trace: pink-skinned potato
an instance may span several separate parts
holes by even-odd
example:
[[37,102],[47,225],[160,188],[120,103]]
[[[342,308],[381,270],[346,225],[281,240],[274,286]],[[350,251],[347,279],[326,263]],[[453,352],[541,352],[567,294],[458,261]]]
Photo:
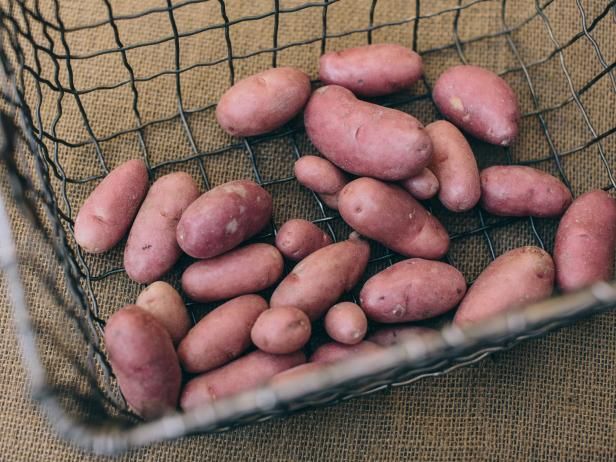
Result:
[[215,257],[195,262],[184,271],[181,281],[183,290],[192,300],[200,302],[209,302],[232,298],[244,294],[256,293],[269,287],[279,280],[284,268],[284,263],[281,253],[272,245],[261,243],[255,243],[236,249]]
[[614,276],[614,255],[616,243],[616,201],[607,192],[600,190],[595,190],[586,193],[576,198],[562,217],[555,236],[554,258],[556,269],[556,281],[561,290],[568,292],[583,288],[600,281],[611,281]]
[[302,351],[284,355],[275,355],[256,350],[222,367],[203,374],[189,381],[183,389],[180,400],[180,405],[183,410],[190,410],[205,404],[246,391],[263,385],[274,376],[283,371],[289,369],[305,362],[305,356]]
[[110,172],[97,186],[92,192],[81,207],[75,220],[74,231],[75,240],[87,253],[103,253],[115,246],[127,233],[148,190],[148,174],[144,161],[133,159],[122,164]]
[[527,166],[510,165],[506,166],[495,166],[484,169],[481,173],[481,204],[483,208],[494,215],[508,216],[558,217],[563,214],[572,201],[572,197],[568,188],[557,178],[545,172]]
[[268,309],[268,304],[263,298],[257,295],[244,295],[228,301],[213,310],[203,317],[187,334],[178,347],[178,355],[181,363],[185,370],[192,373],[204,372],[221,366],[238,357],[252,345],[250,334],[255,322],[261,314]]
[[290,67],[279,67],[266,70],[239,81],[223,94],[216,108],[216,118],[221,127],[231,135],[241,137],[252,136],[266,133],[275,130],[289,121],[301,111],[308,100],[311,92],[310,78],[303,71]]
[[291,272],[281,282],[272,294],[270,301],[270,307],[291,306],[298,308],[306,313],[311,320],[315,320],[322,316],[338,299],[342,294],[351,290],[356,284],[366,268],[370,252],[369,243],[352,233],[349,239],[322,248],[311,254],[296,265]]
[[325,366],[321,363],[304,363],[279,373],[270,379],[269,383],[273,385],[278,384],[284,383],[290,380],[294,380],[298,377],[304,376],[307,373],[321,369]]
[[245,240],[253,236],[264,228],[270,220],[272,213],[272,197],[266,190],[251,180],[237,180],[225,183],[210,190],[203,194],[190,205],[183,213],[177,226],[176,236],[179,246],[189,255],[195,258],[211,258],[231,250]]
[[413,116],[397,110],[358,100],[351,91],[336,85],[331,85],[320,88],[313,93],[304,111],[304,120],[306,131],[312,143],[323,156],[345,171],[360,176],[368,176],[390,181],[402,180],[419,174],[429,163],[432,151],[432,145],[429,137],[422,124]]
[[409,194],[399,186],[388,184],[372,178],[355,179],[344,187],[339,196],[339,211],[345,222],[362,235],[373,239],[401,254],[410,257],[419,257],[431,259],[438,259],[445,255],[449,247],[449,236],[443,225]]
[[128,305],[112,315],[107,322],[104,332],[104,338],[109,360],[121,391],[130,407],[139,415],[145,419],[155,418],[176,409],[181,386],[181,370],[171,337],[161,323],[145,310],[135,305]]
[[299,350],[307,343],[310,338],[311,332],[311,324],[309,319],[303,311],[293,307],[275,307],[264,311],[259,317],[252,328],[251,334],[251,338],[255,346],[264,352],[275,354],[288,354]]
[[421,56],[408,48],[397,44],[382,43],[346,49],[338,52],[328,52],[321,56],[319,62],[319,77],[322,82],[328,85],[339,85],[348,89],[357,95],[371,97],[384,95],[408,89],[421,78],[423,67]]
[[364,285],[360,294],[360,301],[362,308],[369,319],[383,323],[397,323],[424,320],[443,314],[458,305],[466,291],[466,282],[463,275],[454,267],[443,262],[426,260],[419,258],[413,258],[399,262],[372,276]]
[[417,200],[426,200],[435,196],[439,190],[439,181],[433,172],[429,168],[424,168],[420,174],[402,181],[399,183],[403,188]]
[[183,253],[176,240],[176,230],[177,224],[186,208],[199,196],[199,188],[191,176],[183,172],[177,172],[163,176],[153,183],[132,225],[124,252],[124,266],[128,276],[133,280],[139,283],[150,283],[159,279],[170,270]]
[[332,342],[322,345],[315,350],[309,359],[310,363],[327,364],[336,362],[359,355],[366,354],[382,350],[382,347],[370,341],[365,340],[361,342],[353,345],[348,345],[336,342]]
[[313,223],[309,221],[301,219],[293,219],[284,223],[276,235],[276,246],[281,253],[287,258],[293,261],[299,261],[319,249],[333,243],[330,236]]
[[361,307],[354,303],[350,302],[342,302],[333,306],[327,311],[324,321],[324,326],[328,336],[337,342],[352,345],[361,342],[366,335],[368,324],[366,316]]
[[387,347],[400,344],[411,339],[429,335],[433,335],[436,331],[431,328],[420,326],[411,326],[399,325],[379,329],[366,338],[367,340],[383,347]]
[[443,115],[459,128],[477,138],[495,145],[508,146],[514,141],[518,134],[519,128],[520,110],[517,96],[507,82],[492,71],[473,65],[458,65],[450,68],[440,75],[433,88],[432,96],[437,107]]
[[333,209],[337,209],[337,200],[338,194],[343,187],[348,183],[348,179],[344,172],[331,162],[321,157],[307,155],[309,156],[303,156],[294,163],[294,173],[298,182],[307,188],[317,193],[323,202],[329,207]]
[[555,270],[552,258],[546,251],[534,246],[526,246],[511,250],[499,256],[484,269],[469,289],[465,297],[460,304],[454,318],[454,323],[461,325],[473,323],[518,306],[527,304],[547,298],[551,295],[553,290]]

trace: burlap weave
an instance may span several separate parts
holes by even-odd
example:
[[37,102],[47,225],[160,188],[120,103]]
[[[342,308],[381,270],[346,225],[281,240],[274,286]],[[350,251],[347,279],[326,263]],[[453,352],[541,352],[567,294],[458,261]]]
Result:
[[[215,435],[196,436],[139,450],[119,460],[546,460],[614,460],[616,456],[616,317],[609,313],[450,374],[333,407]],[[537,17],[533,0],[506,2],[506,24],[515,31],[463,45],[466,60],[499,71],[514,68],[504,76],[518,92],[524,114],[564,103],[596,76],[616,60],[614,13],[599,21],[590,38],[582,35],[561,53],[549,54],[584,29],[579,7],[573,0],[555,0],[545,10],[545,18]],[[117,47],[112,27],[108,24],[66,34],[75,88],[82,91],[81,102],[109,168],[144,154],[135,131],[105,141],[106,136],[137,127],[130,84],[107,90],[86,90],[120,83],[131,77],[118,52],[85,59],[74,57]],[[611,183],[599,151],[601,145],[607,165],[616,166],[616,138],[612,135],[584,149],[574,150],[593,138],[581,107],[598,135],[615,126],[616,88],[607,73],[582,93],[578,100],[541,113],[553,146],[558,152],[575,151],[562,158],[562,167],[576,194]],[[56,438],[38,409],[30,403],[6,297],[3,290],[0,354],[2,393],[0,452],[3,460],[90,460],[86,455]],[[87,388],[69,364],[82,354],[80,339],[42,285],[42,275],[50,275],[63,285],[46,247],[11,206],[11,212],[33,319],[38,327],[40,349],[52,383]],[[187,115],[188,128],[179,119],[175,74],[170,73],[136,84],[148,161],[153,165],[194,156],[187,129],[200,153],[236,143],[215,124],[212,108]],[[62,115],[55,124],[59,92],[42,84],[41,123],[47,133],[73,144],[91,140],[73,95],[65,94],[60,101]],[[189,111],[215,103],[229,84],[229,64],[225,60],[215,66],[197,67],[181,73],[182,106]],[[420,20],[417,48],[427,50],[454,44],[455,0],[421,2],[421,16],[452,8],[449,12]],[[464,1],[457,27],[461,41],[503,30],[500,1]],[[293,181],[268,186],[275,199],[274,222],[279,225],[290,217],[322,218],[322,213],[309,194]],[[262,181],[285,178],[292,174],[293,146],[289,136],[252,145]],[[224,27],[180,38],[180,68],[227,57]],[[254,178],[249,155],[242,145],[226,153],[201,158],[210,186],[237,178]],[[322,6],[280,14],[278,46],[322,36]],[[172,35],[168,12],[164,11],[116,22],[121,41],[128,46]],[[174,69],[174,41],[129,49],[125,55],[137,79]],[[71,147],[46,141],[68,178],[78,179],[103,173],[93,144]],[[273,46],[274,17],[232,24],[230,34],[234,57]],[[523,119],[520,138],[509,153],[515,162],[546,158],[553,155],[539,117],[531,114]],[[140,287],[121,273],[91,283],[103,318],[135,297]],[[485,234],[479,233],[453,242],[450,257],[471,281],[490,259]],[[327,33],[334,34],[367,27],[371,1],[343,0],[328,6]],[[223,22],[218,1],[176,7],[174,17],[180,33]],[[60,0],[60,17],[66,29],[107,19],[105,2],[77,2]],[[488,231],[496,253],[524,244],[538,244],[528,220]],[[321,41],[287,48],[277,53],[278,65],[298,66],[315,78]],[[415,15],[415,2],[380,0],[375,11],[374,24],[405,20]],[[430,85],[444,68],[461,62],[455,46],[424,54],[426,80]],[[274,1],[225,1],[229,20],[270,12]],[[412,44],[413,21],[373,30],[373,41]],[[435,213],[454,234],[481,226],[476,212],[453,217],[436,206]],[[247,59],[235,59],[235,80],[271,66],[272,53],[262,53]],[[166,6],[165,0],[124,1],[111,1],[115,17]],[[66,60],[60,59],[57,83],[53,61],[40,52],[41,77],[69,89]],[[105,256],[85,257],[93,275],[121,266],[121,247]],[[96,181],[66,184],[73,217]],[[504,151],[474,143],[480,166],[507,162]],[[178,165],[155,167],[154,177],[179,169],[189,172],[205,187],[198,162],[192,158]],[[435,110],[428,98],[402,106],[427,123],[435,118]],[[366,43],[366,31],[327,40],[328,50]],[[606,9],[608,1],[580,1],[588,24]],[[555,220],[535,220],[536,230],[551,250]],[[25,72],[27,102],[33,110],[38,104],[35,79]],[[35,41],[50,47],[39,24],[29,19]],[[53,2],[39,2],[47,20],[57,24]],[[302,153],[315,152],[301,131],[295,138]],[[58,55],[66,54],[58,33],[48,29]],[[95,411],[66,402],[71,411],[91,418]],[[534,165],[558,175],[555,163],[549,159]],[[27,62],[36,70],[33,51],[24,43]],[[348,230],[336,219],[331,224],[341,237]],[[301,5],[300,1],[280,1],[281,9]],[[62,182],[52,177],[54,188],[61,198]],[[66,203],[59,199],[60,210],[71,216]],[[426,91],[422,83],[411,91],[417,95]],[[528,79],[539,101],[533,102]],[[601,51],[601,59],[596,55],[593,39]],[[24,147],[21,162],[29,163]],[[518,28],[514,27],[533,15],[529,22]],[[528,76],[519,68],[525,62]],[[148,124],[164,117],[171,120]],[[177,272],[168,279],[177,282]]]

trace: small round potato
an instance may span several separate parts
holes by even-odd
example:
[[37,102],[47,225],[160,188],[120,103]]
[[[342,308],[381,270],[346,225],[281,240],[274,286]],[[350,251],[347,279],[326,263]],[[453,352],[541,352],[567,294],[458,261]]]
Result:
[[400,182],[400,185],[415,198],[419,200],[426,200],[435,196],[439,190],[439,182],[437,178],[431,170],[425,167],[422,172],[418,175],[407,179]]
[[156,281],[144,289],[139,295],[135,304],[147,311],[157,319],[168,331],[175,345],[181,341],[191,327],[191,322],[185,305],[179,293],[168,283],[161,281]]
[[477,66],[467,65],[458,65],[450,68],[440,75],[433,88],[432,96],[434,101],[441,113],[458,127],[470,134],[489,143],[508,147],[518,135],[518,125],[520,117],[520,110],[516,95],[507,82],[493,72]]
[[367,340],[383,347],[387,347],[399,344],[411,339],[426,335],[431,335],[435,333],[435,330],[430,328],[419,326],[396,326],[394,327],[381,328],[374,333],[367,337]]
[[328,160],[317,156],[303,156],[294,163],[294,173],[299,183],[318,194],[321,199],[327,206],[333,209],[337,209],[337,198],[340,191],[348,182],[346,175],[341,170]]
[[315,350],[309,360],[312,363],[331,363],[343,360],[350,357],[358,355],[365,354],[377,351],[381,351],[382,347],[369,341],[365,340],[354,345],[349,345],[333,342],[324,344]]
[[200,302],[209,302],[232,298],[240,295],[259,292],[271,286],[281,277],[284,267],[284,262],[280,253],[275,247],[268,244],[258,243],[242,247],[216,257],[196,262],[189,266],[182,275],[182,287],[185,293],[193,300]]
[[325,329],[328,335],[334,340],[344,344],[353,345],[362,341],[366,333],[368,325],[366,316],[362,309],[357,304],[350,302],[341,302],[329,309],[325,317],[324,322]]
[[484,169],[481,173],[481,203],[483,208],[494,215],[508,216],[558,217],[563,214],[572,201],[572,197],[570,191],[560,180],[545,172],[526,166],[509,165],[511,166],[495,166]]
[[384,95],[410,88],[417,81],[421,78],[423,68],[421,56],[408,48],[401,45],[382,43],[346,49],[339,52],[332,52],[326,53],[320,57],[319,66],[319,77],[322,83],[339,85],[348,89],[357,95],[371,97]]
[[303,71],[290,67],[280,67],[269,69],[248,77],[236,83],[221,97],[216,109],[216,118],[221,127],[231,135],[241,137],[263,134],[279,128],[299,113],[307,102],[311,92],[310,78]]
[[127,233],[148,190],[148,174],[144,161],[133,159],[122,164],[110,172],[91,193],[80,209],[75,220],[74,229],[75,240],[87,253],[103,253],[115,246]]
[[276,236],[276,246],[281,253],[287,258],[293,261],[299,261],[315,251],[332,243],[331,237],[313,223],[309,221],[301,219],[294,219],[288,221],[281,227]]
[[309,340],[311,333],[311,324],[309,319],[303,311],[293,307],[276,307],[262,312],[251,330],[251,338],[256,347],[268,353],[277,354],[285,354],[294,352],[300,350]]

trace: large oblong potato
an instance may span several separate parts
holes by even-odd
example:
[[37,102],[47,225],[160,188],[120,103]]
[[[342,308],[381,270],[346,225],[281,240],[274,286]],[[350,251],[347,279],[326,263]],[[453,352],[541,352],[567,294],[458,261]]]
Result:
[[358,95],[370,97],[384,95],[410,88],[417,81],[421,78],[423,67],[422,60],[419,54],[406,47],[395,44],[382,43],[346,49],[338,52],[327,52],[319,58],[319,77],[322,83],[339,85],[348,89]]
[[87,253],[102,253],[111,249],[124,237],[131,225],[148,189],[148,174],[144,161],[133,159],[122,164],[110,172],[91,193],[80,209],[75,220],[74,229],[75,240]]
[[423,320],[443,314],[453,308],[460,302],[466,291],[466,282],[463,275],[454,267],[442,262],[414,258],[399,262],[372,276],[364,285],[360,294],[360,303],[368,318],[378,322],[387,323],[396,323]]
[[477,66],[469,65],[458,65],[450,68],[440,75],[433,88],[432,96],[434,101],[441,113],[458,127],[477,138],[492,144],[507,146],[511,144],[518,135],[518,125],[520,117],[520,110],[516,95],[506,81],[491,71]]
[[419,200],[426,200],[435,196],[439,189],[439,183],[438,179],[430,169],[424,168],[421,173],[413,177],[407,179],[400,182],[400,185],[415,198]]
[[128,305],[112,315],[107,322],[104,331],[104,340],[109,360],[121,391],[130,407],[143,418],[150,419],[176,409],[181,386],[181,371],[177,356],[170,335],[159,321],[143,309],[135,305]]
[[213,258],[198,261],[189,266],[183,273],[181,281],[184,292],[193,300],[200,302],[209,302],[227,299],[240,295],[259,292],[274,284],[281,277],[284,267],[284,261],[279,251],[273,246],[261,242],[236,249]]
[[236,358],[252,345],[250,335],[253,326],[260,314],[268,308],[267,302],[261,297],[257,295],[245,295],[233,299],[221,305],[210,312],[199,321],[187,334],[178,347],[178,355],[181,363],[185,370],[192,373],[203,372],[216,368]]
[[220,185],[204,193],[184,211],[177,226],[176,234],[177,242],[184,252],[195,258],[210,258],[221,254],[235,247],[264,228],[271,217],[272,211],[272,197],[266,190],[251,180],[237,180]]
[[289,275],[278,285],[271,297],[270,302],[271,307],[292,306],[300,309],[306,313],[312,321],[317,319],[330,307],[334,304],[343,293],[349,291],[358,281],[366,267],[369,257],[370,250],[369,245],[366,241],[352,234],[348,240],[326,246],[311,254],[296,265]]
[[289,369],[305,362],[305,356],[302,351],[284,355],[275,355],[256,350],[218,369],[203,374],[191,380],[185,385],[180,398],[180,405],[183,410],[189,410],[222,398],[230,396],[255,388],[264,384],[270,379],[282,371]]
[[301,111],[310,96],[311,88],[310,79],[303,71],[290,67],[280,67],[266,70],[257,74],[252,75],[236,83],[222,96],[216,108],[216,118],[221,127],[231,135],[244,137],[267,133],[280,127],[290,120]]
[[433,259],[441,258],[447,252],[449,245],[449,237],[443,225],[405,191],[399,187],[370,178],[359,178],[349,183],[339,194],[339,211],[345,222],[361,234],[378,241],[393,250],[405,256]]
[[176,239],[176,226],[185,209],[199,196],[199,189],[191,176],[183,172],[176,172],[164,176],[155,181],[148,193],[139,211],[131,228],[124,252],[124,266],[128,276],[133,280],[140,283],[150,283],[158,279],[170,270],[180,257],[182,253]]
[[279,230],[276,236],[276,246],[283,255],[290,260],[297,261],[301,260],[315,251],[332,243],[331,237],[320,228],[313,223],[309,221],[301,219],[294,219],[285,222]]
[[439,201],[448,209],[455,212],[462,212],[467,211],[474,207],[479,200],[481,193],[479,172],[475,158],[470,146],[464,136],[454,125],[447,121],[441,120],[427,125],[426,129],[431,138],[433,146],[433,156],[429,167],[438,179],[440,188],[439,193]]
[[556,278],[557,284],[563,291],[567,292],[579,289],[600,281],[611,281],[614,276],[614,255],[616,244],[616,201],[607,192],[600,190],[595,190],[586,193],[576,198],[565,213],[561,220],[555,237],[554,258],[556,269]]
[[533,246],[527,246],[511,250],[500,256],[486,267],[469,289],[465,297],[462,301],[454,317],[454,324],[466,324],[478,321],[497,313],[505,311],[516,306],[527,304],[544,299],[550,296],[553,290],[554,280],[554,264],[550,255],[540,248]]
[[481,203],[483,208],[494,215],[508,216],[556,217],[562,215],[573,200],[570,191],[560,180],[545,172],[526,166],[508,165],[510,166],[495,166],[484,169],[481,173]]
[[326,364],[337,362],[354,356],[380,351],[382,349],[378,344],[365,340],[361,342],[353,345],[350,345],[334,342],[327,343],[322,345],[314,351],[309,360],[310,363]]
[[419,174],[430,161],[432,150],[430,138],[420,122],[410,115],[400,111],[358,100],[348,89],[335,85],[320,88],[313,93],[305,109],[304,118],[306,131],[314,146],[327,158],[343,170],[356,175],[373,177],[391,181],[402,180]]
[[340,191],[348,182],[346,175],[336,166],[328,160],[321,157],[320,156],[303,156],[294,163],[294,173],[299,183],[318,194],[321,199],[327,206],[333,209],[337,209],[337,198]]
[[310,338],[311,332],[311,324],[309,319],[303,311],[293,307],[274,307],[262,312],[251,330],[251,338],[256,347],[265,352],[275,354],[285,354],[294,352],[299,350],[307,343]]

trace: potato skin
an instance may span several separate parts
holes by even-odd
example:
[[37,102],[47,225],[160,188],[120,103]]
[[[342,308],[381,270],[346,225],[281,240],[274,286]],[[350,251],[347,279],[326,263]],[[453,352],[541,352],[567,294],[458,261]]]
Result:
[[443,225],[405,191],[399,187],[370,178],[359,178],[349,183],[339,194],[339,211],[345,222],[361,234],[378,241],[393,250],[403,255],[434,259],[440,258],[447,252],[449,245],[449,237]]
[[324,326],[327,333],[332,339],[340,343],[351,345],[356,344],[362,341],[366,334],[368,325],[366,316],[362,309],[357,304],[350,302],[341,302],[330,308],[325,316],[324,322]]
[[426,200],[435,196],[439,190],[439,182],[437,178],[431,170],[425,167],[420,174],[402,181],[399,183],[403,188],[416,199],[421,200]]
[[294,352],[299,350],[307,343],[310,338],[311,332],[311,324],[309,319],[303,311],[293,307],[274,307],[261,313],[254,325],[251,331],[251,338],[256,347],[265,352],[275,354],[285,354]]
[[454,267],[441,262],[425,260],[420,258],[414,258],[399,262],[376,274],[367,281],[360,292],[360,302],[363,310],[371,320],[384,323],[396,323],[423,320],[443,314],[453,308],[460,302],[466,291],[466,282],[463,275]]
[[282,371],[289,369],[305,362],[305,354],[300,352],[284,355],[274,355],[256,350],[220,368],[201,375],[189,381],[183,389],[180,400],[182,410],[189,410],[210,402],[246,391],[264,384],[271,378]]
[[332,243],[331,237],[317,226],[309,221],[301,219],[295,219],[285,222],[279,230],[276,236],[276,246],[281,253],[287,258],[293,261],[299,261],[315,251]]
[[402,180],[419,174],[430,161],[432,149],[430,138],[419,121],[406,113],[359,100],[348,90],[335,84],[319,88],[313,93],[305,109],[304,118],[306,131],[311,141],[323,156],[344,170],[355,175],[368,176],[391,181]]
[[556,280],[558,285],[565,293],[585,287],[599,281],[611,281],[614,276],[614,256],[616,241],[616,201],[607,193],[601,190],[594,190],[581,195],[574,201],[565,213],[561,220],[555,237],[554,258],[556,269]]
[[551,295],[554,282],[554,266],[551,256],[540,248],[533,246],[527,246],[511,250],[500,256],[486,267],[469,289],[466,296],[462,301],[454,317],[454,323],[462,325],[478,321],[517,306],[545,299]]
[[267,191],[253,181],[245,180],[237,180],[220,185],[203,194],[188,207],[182,215],[177,226],[176,238],[178,243],[184,252],[195,258],[211,258],[232,249],[264,228],[271,217],[272,211],[272,197]]
[[122,393],[130,407],[143,418],[151,419],[176,409],[181,386],[181,371],[171,338],[166,329],[151,315],[143,309],[135,305],[127,305],[109,318],[104,331],[104,339],[108,357]]
[[508,216],[558,217],[563,214],[572,201],[571,193],[561,181],[547,173],[530,167],[510,165],[512,166],[495,166],[484,169],[481,173],[481,204],[483,208],[494,215]]
[[254,324],[261,313],[268,309],[267,302],[261,297],[257,295],[245,295],[233,299],[219,306],[205,316],[189,331],[180,344],[177,351],[181,363],[185,370],[192,373],[204,372],[220,366],[238,357],[251,346],[250,332]]
[[124,266],[128,276],[133,280],[139,283],[150,283],[157,280],[170,270],[180,257],[182,252],[176,240],[176,226],[183,212],[199,195],[199,189],[191,176],[183,172],[179,172],[166,175],[158,179],[151,187],[139,211],[131,228],[124,252]]
[[507,146],[511,144],[518,135],[518,125],[520,117],[520,111],[517,96],[505,80],[489,70],[477,66],[467,65],[458,65],[450,68],[440,75],[434,86],[432,96],[434,101],[441,113],[458,127],[479,139],[492,144]]
[[301,111],[307,102],[311,92],[310,78],[303,71],[290,67],[280,67],[266,70],[248,77],[238,82],[225,92],[221,98],[216,108],[216,118],[221,127],[231,135],[241,137],[263,134],[281,127]]
[[278,285],[271,297],[270,304],[272,308],[282,306],[293,306],[305,312],[311,320],[316,320],[330,307],[334,304],[343,293],[349,291],[356,284],[366,268],[370,251],[369,244],[364,240],[352,234],[350,239],[324,247],[311,254],[296,265],[289,275]]
[[191,327],[191,321],[184,303],[179,293],[168,283],[161,281],[156,281],[144,289],[139,295],[135,303],[157,319],[169,333],[175,346],[179,343]]
[[379,345],[366,340],[354,345],[349,345],[333,342],[322,345],[314,351],[309,360],[310,363],[327,364],[343,360],[352,356],[379,351],[382,349]]
[[333,84],[347,88],[357,95],[369,97],[379,96],[397,92],[409,88],[420,79],[423,71],[423,64],[420,56],[408,48],[395,44],[373,44],[365,46],[346,49],[338,52],[329,52],[321,56],[319,62],[319,79],[328,85]]
[[144,161],[133,159],[122,164],[113,170],[99,183],[86,200],[80,209],[75,220],[74,229],[75,240],[87,253],[102,253],[111,249],[124,237],[131,225],[148,189],[148,174]]
[[345,173],[328,160],[317,156],[303,156],[294,163],[294,173],[298,182],[307,188],[318,194],[323,202],[329,207],[333,209],[337,209],[337,196],[341,189],[348,183],[348,179]]
[[209,302],[232,298],[241,295],[259,292],[274,284],[281,277],[284,267],[284,262],[281,254],[275,247],[268,244],[258,243],[242,247],[212,258],[195,262],[186,269],[182,276],[182,287],[185,293],[193,300],[200,302]]
[[442,120],[427,125],[426,129],[431,138],[433,146],[433,155],[430,168],[437,178],[440,186],[439,197],[440,202],[448,209],[455,212],[463,212],[472,209],[479,201],[481,193],[479,172],[475,158],[471,148],[463,134],[450,122]]
[[431,335],[437,332],[433,329],[421,326],[405,326],[398,326],[382,328],[367,337],[367,340],[377,344],[378,346],[387,347],[399,344],[415,337],[419,337],[425,335]]
[[289,380],[303,375],[311,371],[321,369],[325,366],[320,363],[304,363],[279,373],[270,379],[269,383],[273,385],[283,383]]

